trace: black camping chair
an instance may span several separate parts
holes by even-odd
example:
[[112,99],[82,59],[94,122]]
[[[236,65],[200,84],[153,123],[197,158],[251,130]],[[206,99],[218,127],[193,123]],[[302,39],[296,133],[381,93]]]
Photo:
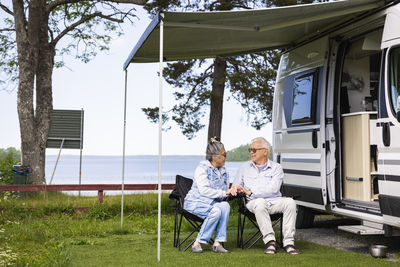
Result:
[[[193,181],[192,179],[187,178],[180,175],[176,175],[176,189],[171,193],[170,198],[175,200],[175,214],[174,243],[174,247],[178,247],[179,250],[181,250],[181,246],[195,233],[200,231],[201,226],[204,220],[201,218],[183,209],[184,205],[184,200],[187,194],[191,188]],[[183,218],[185,218],[193,228],[189,235],[181,241],[180,235],[181,231],[182,221]],[[184,248],[184,252],[194,243],[195,239],[194,239]],[[212,239],[210,242],[214,242]]]
[[[248,249],[258,242],[262,237],[261,233],[256,220],[255,214],[248,210],[246,206],[247,201],[244,194],[240,194],[237,199],[238,199],[238,225],[237,242],[237,246],[243,249],[246,247]],[[270,216],[273,227],[280,223],[280,236],[277,242],[283,248],[282,241],[282,229],[283,213],[277,213],[275,214],[271,214]],[[257,230],[254,234],[253,234],[246,240],[244,240],[244,230],[245,226],[246,218],[250,221]],[[250,243],[249,247],[247,245]],[[243,220],[242,218],[243,215]]]

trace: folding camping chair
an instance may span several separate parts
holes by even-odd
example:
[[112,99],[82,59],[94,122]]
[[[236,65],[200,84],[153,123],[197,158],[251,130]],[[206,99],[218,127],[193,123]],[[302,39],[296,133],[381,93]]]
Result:
[[[174,243],[174,247],[178,247],[179,250],[181,250],[181,246],[195,233],[200,231],[201,226],[204,220],[201,218],[185,210],[184,209],[184,200],[187,194],[191,188],[193,181],[192,179],[187,178],[180,175],[176,175],[176,189],[171,193],[170,198],[175,200],[175,214]],[[183,218],[185,218],[193,228],[189,235],[181,241],[180,235],[181,231],[182,221]],[[184,248],[184,252],[194,243],[195,239],[194,239]],[[210,242],[214,242],[211,238]]]
[[[255,214],[248,210],[246,206],[247,201],[245,195],[242,194],[238,196],[238,227],[237,242],[237,246],[243,249],[250,243],[250,245],[246,248],[248,249],[258,242],[262,237],[261,233],[256,220]],[[273,227],[280,223],[280,237],[277,242],[282,248],[282,229],[283,213],[277,213],[275,214],[271,214],[270,216]],[[244,240],[244,230],[245,226],[246,218],[250,221],[257,230],[254,234],[253,234],[246,240]],[[243,215],[243,220],[241,219]]]

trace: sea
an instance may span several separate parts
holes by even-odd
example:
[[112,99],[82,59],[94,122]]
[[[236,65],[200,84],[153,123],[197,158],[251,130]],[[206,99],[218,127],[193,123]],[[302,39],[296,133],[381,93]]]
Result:
[[[81,169],[81,184],[120,184],[122,181],[122,156],[97,156],[83,155]],[[125,161],[124,184],[158,184],[158,155],[135,155],[133,156],[126,156]],[[80,159],[79,155],[63,155],[61,154],[56,166],[57,155],[46,155],[46,180],[47,184],[79,184],[79,171]],[[194,172],[200,161],[204,160],[205,156],[191,155],[166,155],[162,157],[162,183],[167,184],[171,184],[175,183],[175,176],[178,174],[189,178],[193,178]],[[232,182],[238,169],[242,162],[226,162],[225,166]],[[93,195],[97,195],[97,191],[81,191],[80,194],[89,196]],[[104,194],[120,194],[120,191],[108,191]],[[75,195],[79,192],[67,192],[66,193]],[[127,191],[124,193],[138,193],[131,191]]]

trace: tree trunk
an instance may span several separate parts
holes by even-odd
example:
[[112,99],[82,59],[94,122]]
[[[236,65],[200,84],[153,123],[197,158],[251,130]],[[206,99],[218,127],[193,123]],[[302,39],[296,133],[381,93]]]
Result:
[[[55,48],[48,43],[48,14],[45,14],[45,1],[39,0],[31,0],[29,7],[29,21],[27,25],[26,24],[23,12],[23,5],[21,0],[13,0],[14,14],[16,26],[16,31],[19,71],[18,98],[18,110],[21,138],[21,144],[22,164],[32,167],[32,174],[28,176],[28,183],[41,184],[45,183],[45,147],[48,135],[50,123],[50,116],[52,109],[52,76]],[[33,96],[36,88],[36,108],[34,111]]]
[[212,137],[216,136],[221,137],[223,111],[223,108],[225,81],[227,64],[225,60],[217,57],[214,61],[214,72],[213,79],[211,96],[210,101],[210,112],[208,134],[208,141]]

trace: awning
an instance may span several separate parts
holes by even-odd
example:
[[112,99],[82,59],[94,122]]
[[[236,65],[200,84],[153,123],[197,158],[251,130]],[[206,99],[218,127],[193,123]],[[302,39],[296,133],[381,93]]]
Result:
[[172,61],[199,58],[212,58],[218,56],[231,55],[273,48],[281,48],[294,45],[316,33],[322,32],[367,11],[383,5],[385,1],[367,0],[352,0],[350,1],[340,1],[253,10],[207,12],[165,12],[156,16],[145,31],[125,62],[123,68],[127,68],[131,62],[143,63],[159,61],[159,23],[162,16],[164,23],[164,61]]

